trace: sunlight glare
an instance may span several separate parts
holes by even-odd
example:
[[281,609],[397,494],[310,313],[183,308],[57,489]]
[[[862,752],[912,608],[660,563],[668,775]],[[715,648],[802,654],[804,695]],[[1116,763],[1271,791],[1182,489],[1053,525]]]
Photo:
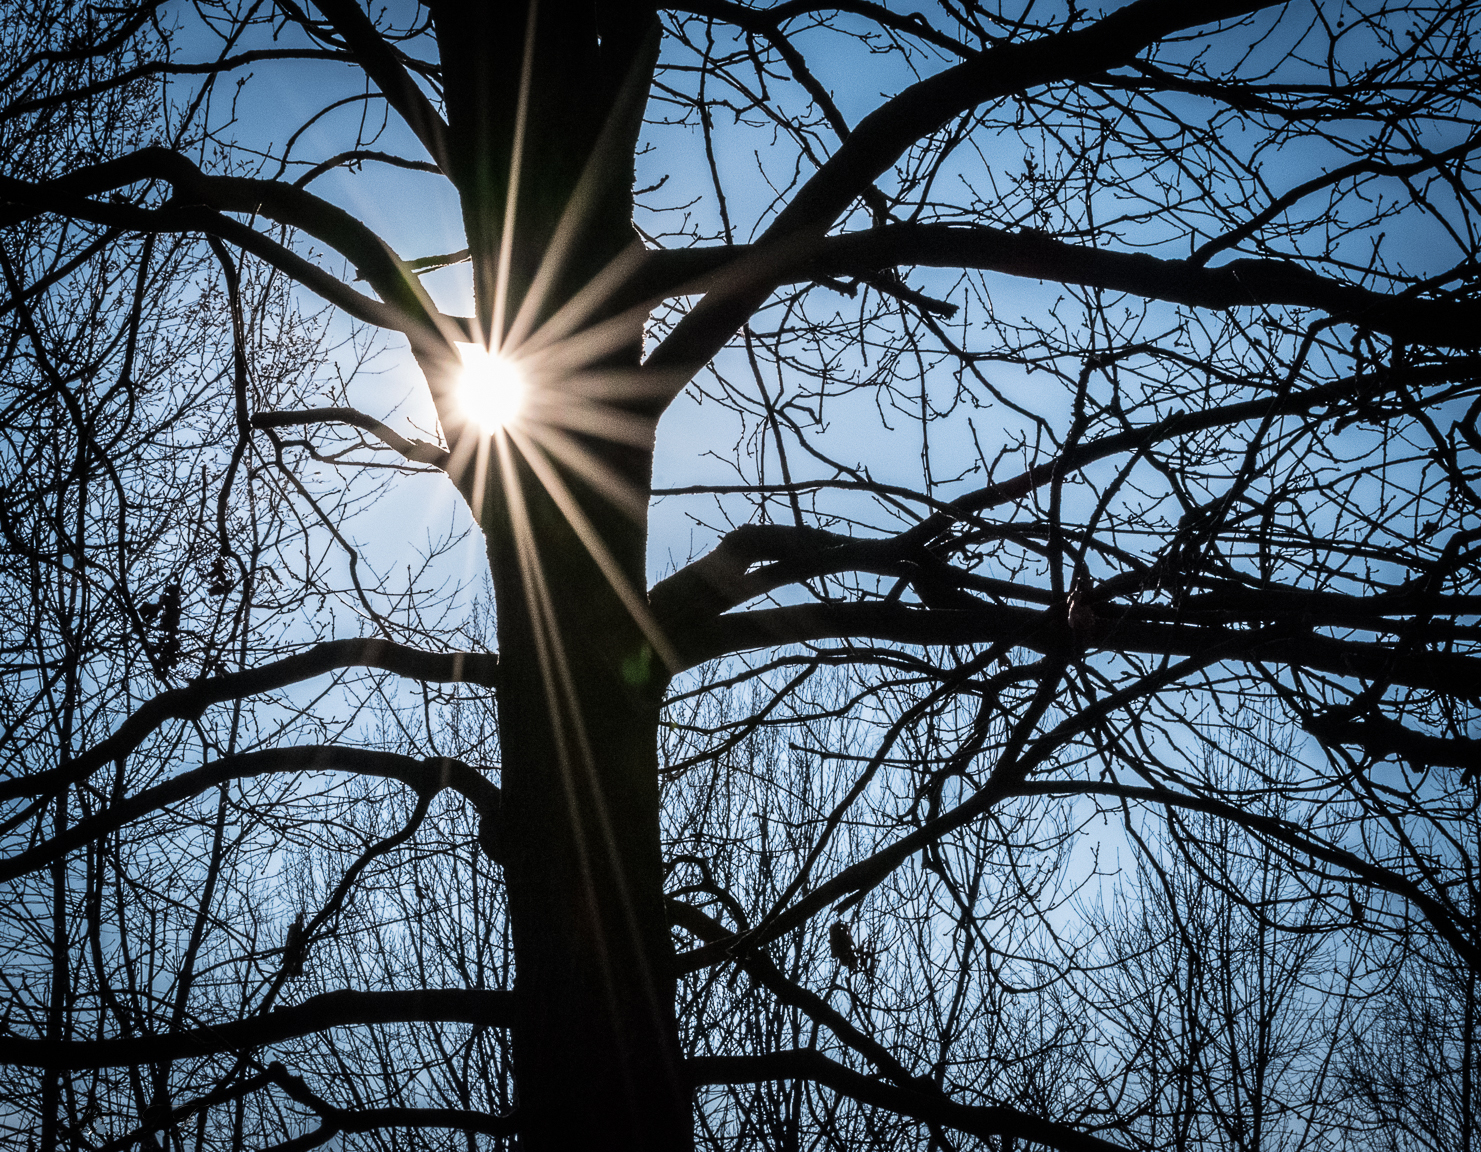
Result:
[[462,362],[457,384],[458,404],[464,414],[481,426],[486,433],[493,433],[515,421],[519,416],[527,395],[527,383],[520,369],[508,359],[491,352],[480,344],[458,343],[458,349]]

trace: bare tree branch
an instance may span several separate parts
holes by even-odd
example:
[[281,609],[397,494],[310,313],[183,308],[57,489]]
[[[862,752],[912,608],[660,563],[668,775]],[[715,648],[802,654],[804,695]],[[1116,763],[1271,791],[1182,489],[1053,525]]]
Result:
[[83,779],[102,766],[128,754],[162,723],[174,719],[198,719],[210,705],[267,692],[347,667],[374,668],[428,682],[464,682],[492,688],[497,682],[498,656],[486,653],[430,653],[378,638],[327,641],[294,656],[244,671],[206,678],[161,694],[134,710],[112,735],[57,767],[0,783],[0,800],[43,795]]
[[473,767],[448,757],[417,758],[388,752],[333,745],[314,745],[264,750],[223,757],[121,801],[69,827],[65,833],[0,861],[0,882],[40,868],[145,815],[201,793],[225,781],[277,773],[342,772],[399,780],[424,795],[449,787],[466,797],[481,815],[499,813],[499,789]]
[[691,1058],[686,1065],[696,1085],[751,1083],[769,1080],[810,1080],[867,1104],[922,1120],[938,1123],[981,1138],[1007,1137],[1026,1140],[1068,1152],[1121,1152],[1121,1147],[1098,1137],[1004,1106],[977,1106],[960,1104],[900,1087],[890,1086],[855,1072],[819,1052],[804,1049],[758,1055]]
[[228,1052],[242,1052],[338,1027],[419,1022],[451,1022],[506,1028],[511,1020],[509,992],[474,989],[423,989],[378,992],[343,990],[315,995],[299,1005],[277,1009],[265,1015],[200,1027],[185,1033],[90,1041],[56,1041],[9,1037],[0,1049],[0,1064],[51,1069],[92,1069],[192,1059]]

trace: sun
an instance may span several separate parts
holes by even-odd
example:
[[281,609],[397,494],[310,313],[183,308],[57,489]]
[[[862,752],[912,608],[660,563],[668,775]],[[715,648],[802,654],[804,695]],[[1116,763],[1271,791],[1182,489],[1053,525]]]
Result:
[[518,420],[527,398],[528,384],[520,368],[505,357],[491,352],[480,344],[458,343],[457,347],[462,363],[458,376],[456,388],[458,406],[465,415],[480,426],[485,433],[493,433]]

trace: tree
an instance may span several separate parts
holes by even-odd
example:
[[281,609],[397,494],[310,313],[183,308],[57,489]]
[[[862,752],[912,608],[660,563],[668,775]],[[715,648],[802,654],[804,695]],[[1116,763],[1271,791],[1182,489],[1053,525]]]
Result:
[[[1100,912],[1109,954],[1095,965],[1078,1011],[1109,1018],[1099,1064],[1126,1080],[1126,1113],[1137,1115],[1133,1140],[1147,1149],[1217,1146],[1246,1150],[1349,1146],[1356,1121],[1343,1074],[1346,1051],[1373,987],[1362,975],[1376,966],[1361,937],[1333,933],[1320,906],[1304,898],[1285,861],[1272,854],[1252,854],[1230,822],[1195,812],[1168,823],[1164,850],[1141,828],[1131,832],[1142,848],[1132,883]],[[1282,810],[1289,796],[1277,791],[1269,806],[1261,802],[1259,783],[1300,765],[1293,757],[1274,758],[1268,745],[1250,742],[1243,759],[1261,766],[1261,776],[1249,779],[1250,806],[1266,817],[1300,825],[1304,814]],[[1232,783],[1244,773],[1238,763],[1220,773]]]
[[[1074,1027],[1048,1028],[1028,1005],[1061,994],[1087,955],[1064,921],[1102,810],[1151,810],[1283,860],[1304,908],[1282,926],[1437,948],[1471,973],[1481,961],[1475,906],[1477,559],[1477,10],[1473,4],[1138,0],[1104,9],[945,3],[925,14],[874,4],[459,4],[364,9],[354,1],[95,5],[13,4],[5,34],[6,516],[6,822],[9,1123],[51,1148],[263,1141],[517,1139],[522,1147],[875,1144],[1105,1146],[1132,1123]],[[456,492],[487,547],[488,599],[464,579],[456,533],[428,540],[402,582],[406,519],[384,511],[438,483]],[[1299,772],[1227,769],[1255,712],[1311,737]],[[648,529],[680,505],[698,551],[650,585]],[[407,351],[421,379],[404,412],[372,372]],[[457,226],[462,250],[407,259],[397,247]]]

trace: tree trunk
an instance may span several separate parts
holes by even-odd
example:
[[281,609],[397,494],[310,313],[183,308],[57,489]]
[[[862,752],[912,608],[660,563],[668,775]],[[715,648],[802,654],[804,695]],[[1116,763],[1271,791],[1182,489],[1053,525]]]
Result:
[[[514,1064],[522,1146],[528,1149],[635,1148],[662,1150],[692,1148],[691,1094],[683,1074],[675,1018],[671,944],[663,903],[656,748],[658,710],[666,674],[630,612],[510,438],[496,434],[488,451],[481,514],[495,586],[501,667],[498,695],[503,797],[499,837],[515,954]],[[454,178],[460,192],[473,269],[478,322],[485,332],[509,329],[580,183],[579,231],[535,318],[548,317],[632,242],[632,157],[658,39],[654,12],[639,3],[541,0],[539,5],[434,3]],[[565,482],[633,590],[646,589],[646,528],[563,468]],[[643,495],[651,485],[651,448],[575,436],[581,446]],[[641,350],[636,342],[603,360],[603,366],[636,368]],[[512,169],[520,173],[508,249],[504,249]]]
[[[490,537],[498,600],[501,673],[499,705],[504,806],[501,852],[508,889],[516,968],[514,1053],[523,1146],[532,1150],[613,1147],[670,1149],[692,1147],[691,1096],[683,1080],[673,1005],[672,950],[663,907],[656,752],[657,711],[662,674],[644,637],[529,473],[519,475],[549,602],[530,592],[532,566],[509,562],[520,543],[506,514]],[[628,551],[639,551],[642,529],[627,524]],[[541,626],[544,611],[554,627]]]

